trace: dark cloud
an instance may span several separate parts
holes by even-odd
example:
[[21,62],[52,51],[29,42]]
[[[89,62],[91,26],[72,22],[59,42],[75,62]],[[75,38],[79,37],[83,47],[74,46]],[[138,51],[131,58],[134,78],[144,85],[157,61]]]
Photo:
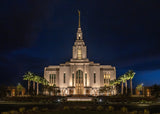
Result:
[[87,46],[89,59],[102,64],[110,64],[116,66],[117,70],[117,76],[121,75],[129,69],[133,69],[137,72],[145,72],[160,69],[160,47],[159,42],[160,32],[160,19],[159,12],[160,10],[159,5],[160,1],[156,0],[154,1],[146,0],[136,1],[138,0],[123,1],[113,0],[109,1],[103,0],[105,1],[92,0],[92,2],[88,1],[77,1],[73,0],[69,1],[61,0],[52,0],[54,1],[46,0],[16,0],[12,1],[8,0],[2,0],[0,3],[0,49],[0,68],[1,80],[11,79],[8,81],[16,83],[20,80],[19,76],[21,76],[28,70],[38,73],[39,75],[43,75],[43,71],[44,67],[53,64],[59,64],[69,60],[72,54],[72,46],[76,37],[77,25],[77,9],[81,9],[81,20],[83,35]]

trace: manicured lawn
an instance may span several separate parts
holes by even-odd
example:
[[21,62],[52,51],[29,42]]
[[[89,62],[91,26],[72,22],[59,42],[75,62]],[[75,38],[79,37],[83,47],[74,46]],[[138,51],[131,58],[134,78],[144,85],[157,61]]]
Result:
[[[123,112],[117,111],[110,112],[104,111],[51,111],[53,112],[49,111],[51,112],[47,111],[49,112],[37,112],[36,114],[125,114]],[[34,113],[35,114],[35,111]],[[31,114],[31,113],[30,112],[30,114]]]

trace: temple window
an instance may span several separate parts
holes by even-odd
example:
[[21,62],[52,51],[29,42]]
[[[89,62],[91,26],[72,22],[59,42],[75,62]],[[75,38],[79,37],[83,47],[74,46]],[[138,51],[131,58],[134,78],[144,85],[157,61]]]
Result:
[[104,84],[106,85],[107,84],[108,86],[110,79],[110,74],[109,74],[105,72],[104,75]]
[[50,74],[49,77],[49,83],[53,83],[53,74]]
[[94,73],[94,83],[96,83],[96,73]]
[[54,74],[54,84],[56,84],[56,74]]
[[78,49],[78,59],[81,59],[82,57],[82,53],[81,49]]
[[85,73],[85,84],[87,87],[87,73]]
[[63,80],[65,84],[66,80],[65,78],[66,78],[65,72],[64,74],[64,80]]
[[72,86],[74,86],[74,74],[72,74]]

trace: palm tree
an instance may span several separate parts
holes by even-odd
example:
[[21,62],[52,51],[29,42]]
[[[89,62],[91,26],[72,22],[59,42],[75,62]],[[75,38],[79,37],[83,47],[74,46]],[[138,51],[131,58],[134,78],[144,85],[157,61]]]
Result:
[[[47,87],[49,86],[49,82],[44,78],[42,78],[43,91],[47,92]],[[46,94],[46,93],[45,92],[45,94]]]
[[116,94],[117,93],[119,89],[118,90],[118,86],[122,81],[119,79],[114,79],[116,80],[111,80],[110,82],[110,86],[113,86],[113,90],[115,86],[116,88],[116,92],[117,90]]
[[123,83],[124,83],[126,79],[124,75],[122,75],[118,78],[121,80],[121,93],[123,96]]
[[129,70],[127,73],[128,77],[130,80],[130,86],[131,96],[133,93],[132,84],[132,80],[134,77],[136,73],[134,72],[132,71],[134,70]]
[[33,78],[32,76],[31,81],[33,81],[33,90],[35,93],[35,75],[33,73]]
[[125,92],[127,95],[127,80],[129,80],[129,77],[127,73],[124,74],[125,82]]
[[35,81],[37,84],[37,96],[39,93],[39,84],[42,83],[42,78],[41,77],[36,75],[35,77]]
[[112,86],[116,85],[115,81],[116,83],[116,80],[111,80],[109,83],[110,86]]
[[31,81],[33,77],[33,73],[32,73],[28,71],[23,77],[23,80],[28,80],[28,94],[29,96],[30,86],[30,81]]

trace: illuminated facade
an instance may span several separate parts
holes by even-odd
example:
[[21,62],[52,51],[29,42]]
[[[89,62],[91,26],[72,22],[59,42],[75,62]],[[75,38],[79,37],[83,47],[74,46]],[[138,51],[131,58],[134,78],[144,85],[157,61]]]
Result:
[[[67,95],[74,95],[78,94],[85,95],[99,95],[99,91],[100,87],[109,86],[110,79],[111,80],[117,79],[116,78],[116,68],[111,66],[112,65],[100,65],[99,63],[95,63],[91,61],[87,58],[87,48],[83,40],[83,36],[80,24],[80,12],[79,15],[79,24],[78,28],[76,41],[74,43],[72,50],[72,57],[69,62],[64,63],[66,64],[61,64],[57,66],[49,66],[44,68],[44,78],[48,80],[50,85],[53,86],[55,83],[56,87],[60,88],[60,93],[62,96]],[[107,95],[111,95],[116,94],[116,91],[113,87],[112,91],[110,91],[110,93],[105,94]]]

